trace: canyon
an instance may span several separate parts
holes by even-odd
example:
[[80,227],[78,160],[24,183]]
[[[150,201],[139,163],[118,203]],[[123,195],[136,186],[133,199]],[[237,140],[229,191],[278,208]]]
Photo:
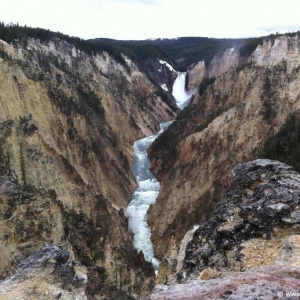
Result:
[[[285,285],[292,292],[299,288],[299,267],[295,260],[299,255],[299,227],[298,196],[299,176],[289,165],[269,160],[256,160],[267,139],[278,132],[290,114],[299,110],[300,70],[300,39],[298,35],[267,38],[248,56],[241,55],[238,46],[215,54],[210,62],[194,62],[185,73],[176,72],[170,65],[159,58],[148,57],[140,64],[124,54],[125,65],[106,51],[88,54],[57,38],[42,40],[31,38],[16,40],[10,44],[0,40],[0,170],[0,299],[55,299],[167,299],[208,298],[207,290],[214,286],[209,295],[215,299],[237,299],[253,289],[267,297],[275,293],[264,287],[263,282],[269,282],[274,290],[279,291],[278,281],[285,280]],[[155,203],[147,211],[155,257],[161,261],[156,274],[147,254],[134,249],[134,227],[128,217],[132,212],[125,209],[141,184],[131,168],[134,162],[134,142],[153,135],[160,130],[160,124],[174,120],[147,150],[153,175],[157,178],[160,189]],[[263,261],[257,253],[267,252],[267,258]],[[262,280],[255,284],[258,275]]]
[[193,97],[189,106],[178,116],[165,133],[160,136],[149,149],[149,154],[152,164],[151,170],[161,184],[161,189],[155,205],[150,207],[148,221],[152,229],[152,238],[156,255],[162,261],[157,280],[161,283],[165,282],[167,276],[175,272],[178,262],[177,258],[182,240],[186,232],[194,226],[203,223],[211,217],[215,207],[232,183],[231,176],[231,169],[239,163],[258,158],[259,152],[267,138],[277,132],[285,122],[289,114],[299,110],[299,36],[290,37],[286,36],[272,40],[265,40],[239,68],[230,67],[226,72],[219,75]]

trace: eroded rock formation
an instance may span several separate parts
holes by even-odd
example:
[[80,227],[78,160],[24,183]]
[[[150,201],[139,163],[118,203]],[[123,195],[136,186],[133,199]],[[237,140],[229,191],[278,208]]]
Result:
[[[298,35],[292,38],[284,36],[273,43],[267,41],[253,53],[252,65],[245,65],[243,69],[232,69],[220,75],[201,92],[195,95],[190,106],[186,108],[164,134],[160,136],[150,149],[149,154],[152,164],[152,171],[161,183],[161,189],[155,205],[150,208],[149,221],[152,228],[152,239],[154,243],[157,257],[162,259],[161,268],[158,277],[159,282],[165,282],[165,275],[176,271],[178,253],[181,241],[185,234],[193,225],[201,223],[211,217],[216,204],[222,197],[231,184],[230,171],[236,164],[256,158],[260,149],[268,137],[279,130],[289,114],[300,109],[299,95],[300,81],[299,69],[300,65]],[[270,47],[277,53],[285,53],[278,57],[270,60],[268,55]],[[264,53],[262,58],[258,53]]]
[[46,242],[57,245],[62,245],[64,250],[73,250],[74,256],[87,266],[88,280],[86,294],[89,299],[96,297],[113,297],[119,292],[123,299],[132,299],[151,291],[154,274],[152,266],[145,261],[142,254],[137,254],[133,247],[124,210],[136,185],[130,170],[133,158],[132,143],[139,138],[157,132],[160,122],[174,118],[176,112],[159,97],[161,87],[155,87],[130,59],[125,56],[126,66],[117,62],[106,52],[88,55],[65,42],[55,38],[43,42],[30,38],[10,44],[0,41],[0,48],[8,54],[0,62],[0,157],[1,177],[0,200],[1,212],[0,219],[1,233],[0,275],[2,280],[14,271],[18,263]]
[[288,299],[297,298],[299,294],[300,282],[300,268],[299,264],[300,246],[300,235],[293,235],[286,240],[281,254],[274,263],[268,266],[253,268],[244,272],[234,272],[230,273],[226,276],[216,279],[209,278],[195,280],[191,280],[184,284],[166,285],[157,285],[149,296],[141,299],[146,300],[156,300],[169,299],[180,300],[195,299],[199,300],[214,299],[218,300],[225,299],[231,300],[248,299]]
[[213,217],[208,221],[193,229],[183,251],[183,259],[179,257],[177,268],[178,273],[167,276],[166,285],[157,285],[151,295],[144,299],[253,299],[257,298],[268,299],[278,298],[289,299],[288,293],[297,293],[300,286],[300,266],[299,262],[300,248],[300,213],[299,209],[300,193],[300,175],[289,166],[280,162],[260,159],[237,165],[233,170],[233,185],[216,207]]
[[276,161],[266,160],[257,160],[237,165],[233,170],[233,187],[217,205],[213,217],[207,222],[200,225],[193,235],[192,239],[186,247],[183,268],[177,275],[178,281],[198,277],[203,270],[209,267],[219,272],[232,271],[243,271],[253,267],[273,264],[280,254],[286,238],[290,235],[299,233],[300,223],[299,203],[300,199],[300,175],[287,165]]

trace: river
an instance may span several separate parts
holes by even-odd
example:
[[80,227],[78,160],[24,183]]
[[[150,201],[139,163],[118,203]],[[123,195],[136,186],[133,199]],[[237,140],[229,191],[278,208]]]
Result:
[[[172,121],[160,124],[160,130],[158,133],[136,141],[133,146],[134,152],[134,160],[132,168],[132,172],[139,187],[133,192],[132,199],[126,209],[126,211],[129,217],[129,227],[134,234],[133,243],[135,248],[138,252],[142,251],[144,254],[145,260],[151,262],[156,272],[157,272],[159,265],[159,260],[154,255],[153,245],[150,238],[151,234],[151,230],[147,222],[147,211],[150,205],[155,203],[160,188],[160,184],[149,170],[150,166],[150,161],[147,154],[147,149],[153,142],[172,122]],[[178,76],[175,81],[173,87],[173,95],[179,108],[182,109],[187,105],[192,93],[185,91],[185,73],[178,72]]]

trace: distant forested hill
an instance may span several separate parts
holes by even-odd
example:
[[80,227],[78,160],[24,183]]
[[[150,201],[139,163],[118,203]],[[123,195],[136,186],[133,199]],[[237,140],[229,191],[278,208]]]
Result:
[[[15,43],[16,39],[21,40],[27,37],[36,38],[42,40],[46,40],[55,37],[73,44],[78,49],[88,54],[93,54],[104,51],[109,53],[119,62],[125,67],[126,63],[122,55],[124,53],[136,62],[142,64],[146,58],[160,58],[170,63],[177,71],[186,71],[187,67],[196,62],[203,60],[208,64],[215,54],[231,47],[239,47],[241,55],[247,56],[253,52],[260,43],[261,45],[264,38],[275,38],[282,34],[271,35],[267,37],[262,37],[242,39],[220,39],[204,37],[182,37],[175,39],[161,39],[133,41],[124,41],[105,38],[98,38],[90,40],[84,40],[80,38],[71,36],[58,32],[54,32],[47,29],[37,28],[33,28],[16,24],[6,24],[0,21],[0,39],[10,43]],[[291,36],[297,34],[298,32],[286,34]]]
[[[143,58],[146,54],[151,57],[157,57],[156,52],[163,54],[158,58],[165,59],[171,63],[176,70],[185,72],[188,66],[196,62],[203,60],[207,63],[210,62],[215,54],[228,48],[234,47],[241,47],[246,41],[246,39],[219,39],[204,37],[182,37],[175,39],[160,39],[152,40],[130,41],[122,41],[106,39],[95,39],[90,41],[97,41],[108,42],[119,46],[122,51],[130,56],[132,51],[138,55],[138,59]],[[142,55],[138,54],[141,50]]]

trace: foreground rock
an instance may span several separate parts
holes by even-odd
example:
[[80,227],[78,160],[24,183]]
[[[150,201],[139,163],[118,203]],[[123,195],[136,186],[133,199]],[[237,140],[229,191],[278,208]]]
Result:
[[36,251],[21,263],[15,274],[5,281],[0,282],[0,299],[46,299],[63,299],[82,300],[87,299],[85,292],[87,277],[87,269],[78,262],[72,259],[70,252],[64,251],[59,247],[46,245],[41,249]]
[[156,300],[165,299],[188,300],[196,299],[200,300],[213,299],[229,299],[233,300],[246,299],[298,299],[300,284],[300,266],[299,262],[300,254],[300,235],[293,235],[286,242],[281,255],[274,264],[267,267],[254,268],[245,272],[234,272],[218,279],[206,280],[201,279],[188,281],[186,284],[177,284],[172,286],[162,285],[156,286],[151,295],[142,299],[147,300]]
[[221,273],[231,271],[243,271],[253,267],[272,264],[280,254],[286,237],[299,232],[300,216],[299,210],[300,192],[300,175],[287,165],[276,161],[266,160],[256,160],[246,163],[237,165],[233,170],[233,187],[223,198],[216,208],[213,217],[207,222],[199,226],[186,248],[183,269],[176,275],[179,281],[197,278],[203,270],[209,267]]
[[[300,225],[300,213],[299,209],[300,195],[300,175],[289,166],[281,162],[264,159],[260,159],[237,165],[233,170],[233,185],[216,207],[213,217],[202,225],[195,227],[185,235],[179,255],[176,274],[167,276],[166,284],[175,286],[158,285],[150,296],[146,299],[271,299],[281,292],[288,297],[285,293],[299,292],[300,284],[300,237],[299,233]],[[185,283],[181,285],[173,285],[177,283]]]

